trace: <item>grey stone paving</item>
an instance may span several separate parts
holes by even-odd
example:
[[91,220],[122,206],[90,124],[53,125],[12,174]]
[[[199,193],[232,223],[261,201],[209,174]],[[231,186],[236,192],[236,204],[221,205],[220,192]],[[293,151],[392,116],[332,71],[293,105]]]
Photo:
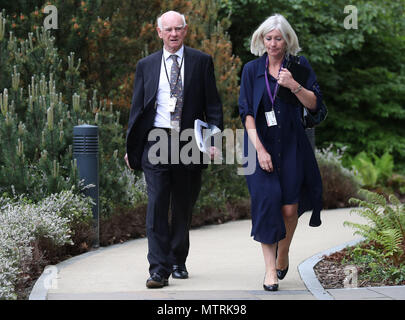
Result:
[[[350,209],[326,210],[322,214],[322,225],[318,228],[308,227],[310,214],[304,214],[300,219],[290,250],[290,269],[285,279],[280,282],[280,290],[276,292],[267,292],[262,289],[264,266],[260,244],[250,238],[251,221],[247,220],[238,221],[191,230],[190,235],[191,248],[187,264],[191,277],[186,280],[169,279],[169,286],[162,289],[149,290],[145,288],[145,282],[148,276],[147,249],[147,239],[137,239],[121,244],[99,249],[65,261],[53,267],[53,272],[42,275],[35,285],[30,297],[31,300],[212,300],[312,300],[316,299],[355,300],[405,300],[405,286],[389,287],[324,290],[317,280],[312,277],[311,266],[324,252],[328,252],[356,239],[352,230],[343,226],[343,221],[363,222],[359,216],[349,214]],[[55,285],[49,288],[50,283]]]
[[305,290],[294,290],[271,292],[267,292],[263,290],[226,290],[180,291],[170,291],[148,290],[147,291],[129,292],[101,293],[90,293],[70,294],[56,293],[48,295],[48,300],[275,300],[286,299],[286,298],[294,300],[313,300],[315,299],[309,291]]
[[327,289],[327,292],[332,295],[335,300],[405,300],[405,286],[388,286],[386,287],[370,287],[358,288],[336,289]]

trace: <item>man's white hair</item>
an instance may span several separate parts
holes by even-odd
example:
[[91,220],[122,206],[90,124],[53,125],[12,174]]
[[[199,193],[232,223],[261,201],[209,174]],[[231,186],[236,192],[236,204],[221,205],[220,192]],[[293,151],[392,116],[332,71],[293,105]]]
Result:
[[174,13],[179,15],[182,19],[183,23],[183,27],[185,27],[187,25],[186,22],[185,17],[184,15],[179,13],[180,12],[172,11],[167,11],[157,18],[157,24],[159,28],[159,29],[163,29],[162,22],[162,17],[167,14],[170,13]]

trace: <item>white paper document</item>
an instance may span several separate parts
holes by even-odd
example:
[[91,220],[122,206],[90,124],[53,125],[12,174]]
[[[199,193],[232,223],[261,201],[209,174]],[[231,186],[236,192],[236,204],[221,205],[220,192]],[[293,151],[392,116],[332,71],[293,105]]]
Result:
[[197,144],[198,147],[201,152],[207,153],[209,154],[210,147],[211,145],[210,140],[211,136],[212,136],[221,131],[218,127],[212,124],[209,124],[205,122],[198,119],[196,119],[194,123],[194,132]]

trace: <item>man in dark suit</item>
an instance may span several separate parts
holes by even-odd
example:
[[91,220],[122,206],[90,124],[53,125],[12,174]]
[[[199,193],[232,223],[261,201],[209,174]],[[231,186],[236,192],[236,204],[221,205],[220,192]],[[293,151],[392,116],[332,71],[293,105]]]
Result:
[[[186,130],[192,130],[195,119],[200,119],[216,126],[222,130],[223,126],[222,105],[217,91],[212,58],[207,54],[183,45],[184,39],[187,33],[187,26],[184,16],[175,11],[169,11],[159,17],[157,31],[159,36],[163,41],[163,49],[156,52],[140,60],[136,68],[133,95],[127,134],[127,152],[125,159],[130,168],[144,171],[148,195],[148,202],[146,223],[148,243],[149,278],[146,283],[147,288],[159,288],[168,285],[168,277],[184,279],[189,277],[185,264],[189,249],[189,232],[192,211],[201,187],[201,169],[207,166],[199,161],[189,164],[175,161],[180,157],[173,157],[172,149],[179,150],[186,143],[172,138],[177,137]],[[151,149],[157,142],[150,138],[149,134],[156,129],[168,134],[166,146],[159,151],[168,155],[168,163],[156,163],[152,160]],[[168,219],[169,206],[171,210],[171,224]],[[174,142],[180,145],[174,146]]]

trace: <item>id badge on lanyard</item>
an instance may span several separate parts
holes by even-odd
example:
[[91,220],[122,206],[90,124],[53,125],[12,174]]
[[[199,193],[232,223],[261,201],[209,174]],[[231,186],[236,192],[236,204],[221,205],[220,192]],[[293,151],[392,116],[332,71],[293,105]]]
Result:
[[266,121],[268,126],[269,127],[276,126],[277,124],[277,122],[274,110],[270,110],[272,111],[265,112]]
[[[274,96],[272,95],[269,83],[267,74],[268,70],[269,59],[267,56],[266,63],[265,78],[267,91],[272,104],[272,106],[271,111],[265,112],[266,121],[268,127],[276,126],[277,125],[277,121],[274,110],[274,103],[276,98],[279,85],[277,82],[275,88],[274,92]],[[281,64],[280,68],[279,73],[282,67],[282,66]]]
[[174,112],[175,110],[176,105],[177,101],[177,98],[173,96],[169,98],[168,106],[169,112]]

